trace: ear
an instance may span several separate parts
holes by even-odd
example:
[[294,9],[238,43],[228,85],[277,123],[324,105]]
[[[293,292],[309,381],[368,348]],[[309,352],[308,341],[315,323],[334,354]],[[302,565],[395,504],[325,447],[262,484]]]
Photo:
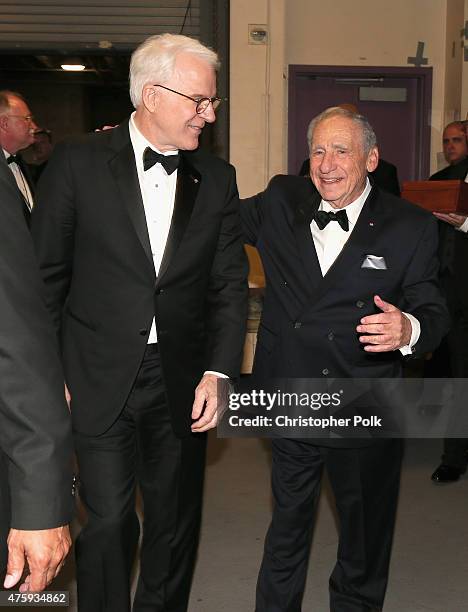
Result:
[[0,128],[3,132],[4,131],[7,129],[8,123],[8,117],[5,113],[4,115],[0,115]]
[[147,111],[153,113],[156,109],[157,105],[158,93],[157,88],[156,88],[150,84],[146,84],[143,88],[142,93],[142,103],[145,107]]
[[379,153],[377,147],[373,147],[375,148],[372,148],[368,155],[366,165],[367,171],[370,172],[374,171],[377,167],[379,160]]

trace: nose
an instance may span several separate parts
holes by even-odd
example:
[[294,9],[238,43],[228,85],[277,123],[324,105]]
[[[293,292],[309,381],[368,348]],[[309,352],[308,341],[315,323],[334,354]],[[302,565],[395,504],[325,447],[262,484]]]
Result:
[[207,123],[212,123],[216,121],[216,115],[211,102],[210,102],[207,107],[203,112],[204,113],[200,113],[200,117],[201,115]]
[[334,155],[332,151],[326,151],[323,156],[321,160],[320,167],[320,171],[325,174],[330,172],[335,168]]

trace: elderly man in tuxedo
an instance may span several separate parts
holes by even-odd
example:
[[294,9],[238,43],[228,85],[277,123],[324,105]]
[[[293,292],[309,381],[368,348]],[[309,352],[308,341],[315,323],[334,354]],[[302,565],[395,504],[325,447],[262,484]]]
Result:
[[228,163],[196,148],[205,124],[214,122],[220,100],[216,95],[217,54],[192,38],[166,34],[149,38],[133,53],[130,69],[130,93],[136,112],[116,129],[93,134],[57,146],[40,181],[32,231],[47,292],[48,303],[61,337],[67,387],[69,391],[82,493],[88,520],[76,543],[79,610],[125,612],[130,609],[130,575],[139,534],[139,523],[135,510],[135,489],[138,484],[143,495],[144,513],[140,574],[133,607],[134,612],[182,612],[186,610],[197,546],[201,508],[206,438],[205,432],[217,423],[217,382],[220,377],[236,377],[239,371],[245,330],[247,287],[247,266],[241,238],[237,189],[234,170]]
[[17,188],[22,199],[23,214],[28,225],[30,221],[30,214],[34,203],[33,198],[34,191],[32,177],[26,164],[21,157],[20,151],[31,145],[34,141],[34,136],[37,126],[26,101],[19,93],[3,89],[0,93],[0,143],[4,156],[16,182]]
[[63,375],[59,359],[56,337],[43,301],[42,286],[29,233],[24,222],[21,199],[13,176],[7,166],[5,159],[0,159],[0,329],[1,345],[0,368],[0,579],[6,588],[11,588],[20,582],[27,559],[27,568],[20,589],[24,591],[38,591],[44,589],[59,571],[71,544],[68,528],[73,509],[72,484],[72,445],[70,416],[63,395]]
[[[328,109],[314,119],[310,132],[311,178],[275,176],[264,192],[244,202],[241,211],[247,243],[258,247],[265,270],[267,286],[253,370],[259,381],[275,378],[385,378],[401,376],[403,355],[423,353],[436,347],[448,326],[448,316],[437,282],[437,223],[432,215],[370,184],[367,174],[377,167],[378,155],[375,134],[364,117],[337,107]],[[385,592],[398,493],[402,445],[400,440],[308,440],[279,438],[273,441],[272,481],[274,506],[257,587],[256,612],[300,612],[313,528],[313,514],[319,493],[323,468],[327,469],[335,497],[340,525],[338,558],[330,579],[330,607],[333,612],[368,612],[382,609]]]

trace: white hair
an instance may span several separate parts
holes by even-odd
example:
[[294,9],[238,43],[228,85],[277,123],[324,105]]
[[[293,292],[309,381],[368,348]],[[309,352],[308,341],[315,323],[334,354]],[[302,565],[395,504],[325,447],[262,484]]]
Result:
[[365,152],[367,154],[374,148],[377,146],[377,139],[374,130],[366,118],[362,115],[350,111],[341,107],[330,107],[312,119],[308,127],[307,134],[307,140],[309,147],[309,151],[311,150],[313,135],[315,129],[319,123],[331,117],[338,116],[345,117],[352,120],[360,127],[362,135]]
[[149,83],[154,84],[165,84],[172,75],[177,56],[182,53],[187,53],[197,57],[218,70],[220,64],[217,54],[211,49],[205,46],[197,40],[186,36],[166,33],[159,35],[154,35],[145,40],[132,54],[130,66],[130,97],[135,109],[141,104],[142,92],[144,86]]

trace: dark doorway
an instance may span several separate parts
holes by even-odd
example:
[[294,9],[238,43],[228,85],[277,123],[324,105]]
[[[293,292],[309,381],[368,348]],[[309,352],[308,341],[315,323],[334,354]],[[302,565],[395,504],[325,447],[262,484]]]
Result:
[[351,103],[357,106],[360,112],[368,118],[377,135],[381,157],[397,166],[400,182],[427,178],[429,174],[430,150],[430,128],[429,124],[432,90],[432,68],[415,68],[311,66],[294,65],[289,67],[289,100],[288,171],[292,174],[297,174],[303,161],[309,154],[306,141],[306,133],[309,122],[316,115],[328,107],[343,103]]

